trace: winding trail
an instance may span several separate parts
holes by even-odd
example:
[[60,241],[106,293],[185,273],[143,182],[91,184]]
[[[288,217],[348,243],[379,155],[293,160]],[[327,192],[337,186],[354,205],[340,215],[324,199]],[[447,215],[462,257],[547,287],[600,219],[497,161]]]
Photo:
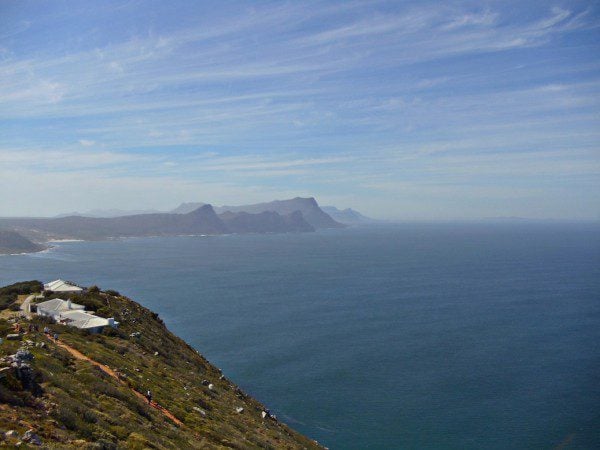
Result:
[[[86,361],[97,367],[124,386],[128,388],[139,398],[146,402],[148,401],[143,394],[132,388],[124,381],[123,381],[113,369],[92,359],[74,348],[63,342],[59,341],[48,335],[45,337],[59,347],[61,347],[77,359]],[[159,411],[177,425],[181,427],[185,425],[167,409],[155,402],[149,402],[149,406]]]

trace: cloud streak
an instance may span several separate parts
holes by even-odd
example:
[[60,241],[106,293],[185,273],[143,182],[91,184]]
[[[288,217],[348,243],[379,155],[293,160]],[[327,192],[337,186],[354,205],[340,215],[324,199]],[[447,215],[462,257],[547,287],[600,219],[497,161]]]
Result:
[[[403,215],[395,196],[412,190],[379,189],[384,186],[429,186],[431,176],[440,177],[439,185],[474,186],[495,182],[494,193],[509,192],[518,175],[526,185],[521,192],[536,192],[550,180],[563,185],[570,195],[588,199],[579,213],[600,214],[574,177],[585,179],[586,187],[598,185],[600,89],[600,67],[597,62],[599,12],[590,2],[548,5],[542,2],[511,7],[495,2],[480,8],[462,0],[442,5],[426,2],[387,2],[383,1],[295,4],[183,5],[178,9],[152,4],[114,2],[89,9],[57,5],[23,6],[22,12],[14,11],[2,36],[0,56],[0,161],[6,176],[15,169],[33,176],[76,176],[93,172],[127,187],[127,177],[135,177],[142,185],[163,182],[165,176],[180,179],[181,190],[169,196],[176,204],[185,186],[228,184],[225,191],[244,193],[244,186],[252,186],[254,199],[267,200],[274,192],[307,193],[334,199],[359,199],[357,205],[373,215]],[[98,206],[117,207],[117,198],[94,193]],[[380,196],[376,203],[365,199],[365,192]],[[86,209],[74,204],[70,209]]]

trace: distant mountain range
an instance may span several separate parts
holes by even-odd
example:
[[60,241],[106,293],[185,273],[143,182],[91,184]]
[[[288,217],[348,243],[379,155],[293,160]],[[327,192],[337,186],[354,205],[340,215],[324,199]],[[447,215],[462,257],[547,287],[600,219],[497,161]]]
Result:
[[[305,220],[316,229],[325,228],[343,228],[344,224],[336,221],[320,208],[316,200],[312,197],[306,198],[297,197],[289,200],[276,200],[272,202],[238,206],[227,206],[215,207],[216,212],[221,214],[226,212],[237,213],[241,212],[255,214],[266,212],[274,212],[283,215],[291,214],[297,211],[301,212]],[[184,203],[170,212],[183,215],[203,205],[203,203]]]
[[111,209],[94,209],[83,213],[76,212],[64,213],[57,215],[58,218],[63,217],[75,216],[107,218],[134,215],[148,214],[152,214],[161,213],[161,211],[153,209],[149,210],[133,210]]
[[[337,227],[341,224],[350,225],[378,222],[363,215],[357,211],[350,208],[341,210],[333,206],[319,206],[314,198],[298,198],[256,204],[236,206],[212,206],[217,214],[222,214],[226,212],[238,212],[259,213],[267,211],[272,211],[282,214],[288,214],[295,211],[301,211],[306,220],[316,228],[331,227]],[[135,215],[166,213],[185,214],[206,205],[202,202],[184,202],[174,209],[169,211],[161,211],[153,209],[147,210],[97,209],[81,212],[64,213],[54,217],[58,218],[73,216],[104,218],[110,218]],[[324,211],[330,218],[323,216]],[[331,219],[338,224],[332,223]]]
[[[142,236],[218,234],[237,233],[262,233],[309,232],[324,228],[342,228],[346,225],[333,219],[330,215],[321,209],[314,198],[298,198],[241,206],[223,206],[215,208],[209,204],[197,203],[184,203],[169,213],[157,212],[145,212],[141,214],[130,214],[121,210],[94,210],[87,216],[80,215],[60,216],[52,218],[0,218],[0,229],[8,230],[3,232],[14,244],[10,246],[10,252],[19,252],[14,248],[20,246],[24,251],[36,251],[45,248],[31,241],[43,242],[55,239],[71,239],[94,240],[110,238]],[[367,218],[354,211],[350,210],[339,211],[335,208],[329,209],[348,223],[356,223]],[[108,217],[94,217],[91,213],[111,215]],[[22,243],[17,245],[20,237]]]

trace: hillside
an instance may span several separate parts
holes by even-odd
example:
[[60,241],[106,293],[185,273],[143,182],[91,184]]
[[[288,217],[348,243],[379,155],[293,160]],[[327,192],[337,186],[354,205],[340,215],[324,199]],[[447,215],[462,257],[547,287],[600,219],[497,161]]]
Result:
[[147,214],[117,217],[113,218],[99,218],[75,216],[56,218],[38,218],[0,219],[0,224],[5,224],[29,230],[33,230],[46,233],[49,237],[83,239],[103,239],[111,237],[146,236],[184,234],[222,234],[228,231],[209,204],[185,215],[167,214]]
[[[30,320],[20,319],[25,331],[31,323],[40,329],[22,334],[19,341],[6,339],[14,325],[7,317],[14,313],[16,297],[21,302],[26,295],[40,288],[40,282],[28,282],[1,289],[0,334],[4,340],[0,347],[0,430],[13,432],[0,435],[6,444],[14,445],[21,439],[32,442],[36,439],[51,448],[115,449],[120,448],[142,449],[231,448],[320,448],[315,442],[297,433],[273,417],[263,414],[266,407],[244,393],[196,351],[169,331],[156,314],[114,291],[101,292],[95,287],[83,295],[73,296],[74,301],[104,317],[114,317],[120,324],[117,329],[107,328],[102,334],[92,335],[72,327],[48,323],[49,319],[34,314]],[[53,333],[59,333],[59,341],[55,342],[41,331],[49,325]],[[149,389],[153,394],[153,403],[149,404],[142,396]]]
[[282,214],[289,214],[299,210],[306,221],[316,229],[327,228],[344,228],[343,224],[337,222],[321,209],[316,201],[313,197],[307,198],[295,197],[297,198],[286,200],[276,200],[271,202],[240,206],[222,206],[219,211],[225,211],[238,212],[243,211],[249,213],[258,213],[266,211],[273,211]]
[[9,230],[0,230],[0,254],[6,254],[27,253],[40,251],[45,249],[45,246],[35,243],[15,231]]
[[144,214],[106,218],[75,216],[52,218],[0,218],[0,225],[17,227],[25,233],[35,233],[49,238],[94,240],[110,238],[144,236],[221,234],[236,233],[315,231],[300,215],[281,214],[247,214],[237,217],[237,213],[225,216],[225,221],[218,216],[211,205],[205,204],[184,214],[172,213],[162,213]]
[[348,208],[341,210],[334,206],[322,206],[321,209],[331,216],[335,220],[341,223],[349,225],[367,224],[377,222],[376,220],[365,216],[359,212],[350,208]]
[[242,233],[253,232],[257,233],[280,232],[308,232],[316,230],[304,218],[301,212],[297,211],[290,214],[282,215],[275,212],[269,211],[253,214],[244,212],[234,213],[228,211],[218,216],[224,221],[229,230],[236,233]]

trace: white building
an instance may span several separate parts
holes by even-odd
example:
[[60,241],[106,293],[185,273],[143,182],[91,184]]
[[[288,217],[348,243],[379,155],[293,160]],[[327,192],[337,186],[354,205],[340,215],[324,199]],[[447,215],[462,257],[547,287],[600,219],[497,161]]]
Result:
[[71,300],[56,299],[52,299],[37,304],[37,312],[39,315],[51,317],[57,320],[61,313],[69,311],[85,311],[85,306],[71,302]]
[[37,304],[37,313],[43,316],[52,317],[58,323],[59,323],[87,330],[91,333],[100,333],[107,326],[115,327],[119,324],[112,318],[106,319],[85,311],[85,306],[74,303],[70,300],[56,299],[52,299]]
[[73,293],[82,292],[84,289],[72,283],[59,279],[54,281],[44,284],[44,290],[47,291],[62,293]]
[[62,312],[57,320],[59,323],[87,330],[91,333],[101,333],[106,326],[116,327],[119,324],[112,318],[105,318],[99,317],[87,312],[78,310],[70,310],[72,311]]

